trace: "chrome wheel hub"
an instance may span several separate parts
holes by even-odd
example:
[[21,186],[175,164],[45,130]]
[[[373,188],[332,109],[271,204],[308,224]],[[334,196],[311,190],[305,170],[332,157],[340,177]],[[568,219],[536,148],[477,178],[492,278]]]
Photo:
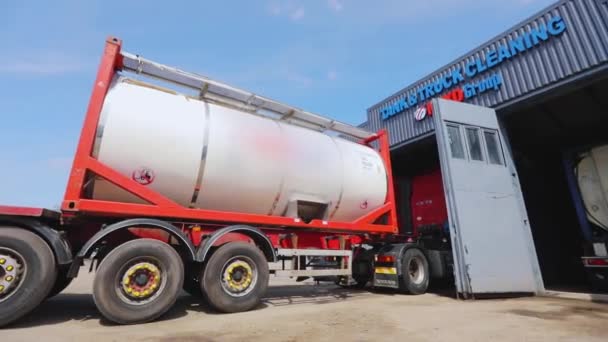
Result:
[[408,267],[408,273],[411,281],[416,284],[420,284],[424,281],[425,277],[424,267],[422,261],[419,257],[415,257],[410,260]]

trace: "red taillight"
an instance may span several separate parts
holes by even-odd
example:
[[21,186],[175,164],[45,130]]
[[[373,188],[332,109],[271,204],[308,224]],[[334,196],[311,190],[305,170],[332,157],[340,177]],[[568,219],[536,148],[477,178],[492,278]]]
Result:
[[381,256],[376,256],[376,262],[385,263],[394,263],[395,261],[395,257],[391,255],[379,255]]
[[608,266],[608,259],[592,258],[588,258],[590,259],[585,259],[585,264],[589,266]]

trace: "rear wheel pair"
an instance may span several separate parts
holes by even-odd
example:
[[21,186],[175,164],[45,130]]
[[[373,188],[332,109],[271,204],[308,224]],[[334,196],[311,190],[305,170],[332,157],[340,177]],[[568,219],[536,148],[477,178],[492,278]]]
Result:
[[253,245],[235,242],[224,245],[216,250],[205,264],[197,277],[192,272],[198,269],[193,265],[189,265],[186,279],[183,261],[179,255],[170,245],[156,240],[138,239],[126,243],[111,251],[100,265],[95,279],[93,293],[96,305],[102,314],[111,321],[122,324],[130,324],[146,322],[157,318],[167,312],[174,304],[182,287],[194,294],[201,294],[217,311],[228,312],[246,311],[256,306],[265,290],[268,282],[268,265],[261,251]]

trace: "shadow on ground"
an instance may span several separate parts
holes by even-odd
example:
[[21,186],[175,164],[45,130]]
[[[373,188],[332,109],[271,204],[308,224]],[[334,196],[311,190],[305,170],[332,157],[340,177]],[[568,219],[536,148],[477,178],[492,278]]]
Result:
[[545,320],[555,320],[566,321],[570,319],[574,316],[578,316],[590,319],[599,319],[608,320],[608,306],[604,304],[597,304],[597,303],[566,299],[558,302],[551,302],[545,305],[528,305],[528,306],[510,310],[507,312],[521,316],[537,318]]
[[[100,325],[111,326],[115,324],[102,317],[96,308],[93,298],[91,294],[64,293],[46,301],[30,314],[7,329],[17,329],[56,324],[71,321],[80,321],[97,320]],[[262,302],[255,310],[260,310],[270,306],[283,306],[301,304],[327,304],[363,296],[369,295],[369,291],[335,287],[335,285],[288,285],[269,287],[267,293]],[[179,297],[175,305],[157,321],[164,321],[177,319],[186,316],[189,311],[206,313],[211,315],[220,314],[215,311],[202,299],[184,294]]]

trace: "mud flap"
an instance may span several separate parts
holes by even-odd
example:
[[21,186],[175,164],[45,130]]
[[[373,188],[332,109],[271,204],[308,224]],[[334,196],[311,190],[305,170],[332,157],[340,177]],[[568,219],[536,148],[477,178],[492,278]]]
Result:
[[402,272],[401,259],[407,249],[413,246],[412,244],[387,244],[380,249],[374,256],[373,268],[374,272],[373,279],[373,287],[391,288],[398,289],[400,282],[399,280]]

